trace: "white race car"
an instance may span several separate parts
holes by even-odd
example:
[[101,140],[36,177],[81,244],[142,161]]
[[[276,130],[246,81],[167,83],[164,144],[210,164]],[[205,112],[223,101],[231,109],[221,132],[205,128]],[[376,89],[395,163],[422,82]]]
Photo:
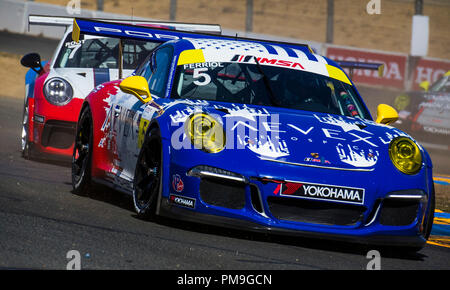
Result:
[[76,125],[83,100],[95,87],[103,83],[129,76],[153,49],[168,39],[163,32],[171,30],[196,31],[220,34],[222,29],[217,25],[174,23],[139,21],[123,21],[121,22],[141,26],[148,26],[161,32],[143,40],[121,40],[104,36],[86,35],[77,42],[72,41],[73,18],[29,15],[29,24],[38,25],[63,26],[67,29],[58,45],[52,59],[46,62],[42,62],[38,53],[31,53],[24,56],[21,61],[22,65],[30,68],[25,77],[26,89],[24,104],[21,148],[24,158],[35,157],[58,159],[72,156],[74,138]]

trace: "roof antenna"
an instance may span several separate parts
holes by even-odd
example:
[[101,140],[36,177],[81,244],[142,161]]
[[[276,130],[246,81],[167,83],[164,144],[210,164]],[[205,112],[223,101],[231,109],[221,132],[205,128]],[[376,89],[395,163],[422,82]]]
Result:
[[236,32],[235,38],[237,41],[238,37],[238,32]]

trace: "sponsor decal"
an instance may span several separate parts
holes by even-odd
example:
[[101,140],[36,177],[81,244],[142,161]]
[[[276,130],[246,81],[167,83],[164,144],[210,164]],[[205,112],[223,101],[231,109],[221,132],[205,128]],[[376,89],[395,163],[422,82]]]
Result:
[[181,175],[175,174],[177,175],[173,175],[172,183],[173,189],[177,192],[182,192],[184,189],[184,184],[180,176]]
[[377,151],[373,151],[371,148],[367,154],[364,149],[360,149],[356,146],[351,147],[348,143],[346,147],[343,144],[339,143],[336,147],[339,159],[344,163],[346,163],[355,167],[370,167],[375,166],[378,160],[379,152]]
[[179,205],[185,207],[191,208],[195,208],[195,205],[196,199],[184,197],[176,195],[171,194],[169,197],[169,201],[174,204]]
[[306,162],[310,162],[324,164],[331,164],[331,162],[330,161],[325,159],[323,156],[319,156],[319,154],[317,153],[310,153],[311,157],[307,157],[303,160]]
[[[276,59],[270,59],[263,57],[256,57],[257,61],[261,64],[267,64],[277,66],[289,67],[294,68],[298,68],[303,70],[305,69],[300,63],[292,61]],[[255,63],[254,58],[253,56],[249,55],[236,55],[230,60],[233,62],[235,61],[240,62],[249,63],[247,62]]]
[[[332,185],[297,182],[287,182],[279,186],[279,192],[281,196],[289,196],[298,198],[315,199],[349,203],[362,204],[364,203],[364,198],[365,190],[360,188],[347,187]],[[277,190],[275,190],[274,194],[277,194]]]
[[168,34],[151,33],[147,31],[129,30],[123,30],[119,28],[106,27],[98,26],[94,26],[94,30],[101,33],[117,35],[124,34],[131,36],[139,37],[142,38],[159,39],[167,41],[170,40],[175,40],[180,38],[180,37],[176,35]]
[[438,128],[430,126],[424,126],[423,129],[427,132],[433,133],[437,134],[450,135],[450,130],[445,128]]
[[224,67],[223,63],[221,62],[204,62],[202,63],[197,63],[185,64],[183,65],[184,69],[188,69],[203,68],[211,68]]

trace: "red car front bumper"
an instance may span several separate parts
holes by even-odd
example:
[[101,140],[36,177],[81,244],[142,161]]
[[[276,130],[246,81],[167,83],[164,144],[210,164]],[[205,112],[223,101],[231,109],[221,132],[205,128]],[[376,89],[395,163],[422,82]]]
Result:
[[[34,98],[29,99],[28,103],[29,107],[29,140],[32,144],[33,151],[36,157],[48,159],[70,159],[73,153],[73,149],[76,131],[76,127],[83,100],[78,98],[73,98],[68,104],[61,106],[54,105],[48,102],[44,96],[42,90],[42,81],[36,83]],[[46,80],[43,75],[42,79]]]

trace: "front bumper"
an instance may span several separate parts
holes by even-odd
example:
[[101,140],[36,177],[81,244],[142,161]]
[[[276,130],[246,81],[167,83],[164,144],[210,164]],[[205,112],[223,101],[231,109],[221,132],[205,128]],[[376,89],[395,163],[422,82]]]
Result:
[[[379,187],[375,188],[366,187],[366,197],[364,202],[358,205],[327,200],[315,200],[280,196],[278,188],[279,184],[276,178],[266,179],[259,177],[238,175],[232,172],[228,174],[217,171],[202,174],[199,170],[192,170],[172,164],[173,170],[179,176],[183,176],[184,188],[182,192],[175,191],[176,187],[170,186],[170,191],[162,197],[158,214],[175,218],[208,224],[252,231],[335,240],[366,244],[417,247],[422,247],[426,242],[424,227],[425,228],[429,196],[425,181],[422,187],[418,183],[410,185],[420,189],[408,189],[385,192]],[[320,169],[306,169],[314,176],[338,174],[344,179],[351,176],[360,182],[363,175],[374,173],[338,172],[331,174]],[[173,195],[184,197],[195,201],[195,206],[188,207],[173,202]],[[298,176],[302,176],[298,169],[290,167]]]
[[83,100],[79,99],[74,99],[66,105],[62,106],[55,106],[49,103],[43,98],[37,98],[34,105],[34,110],[32,118],[32,135],[33,150],[40,158],[60,160],[69,160],[73,153],[73,149],[79,112],[81,108]]
[[[300,237],[329,240],[348,242],[367,245],[396,246],[421,247],[427,242],[422,234],[411,234],[418,231],[407,229],[381,232],[369,231],[351,231],[338,233],[334,233],[325,231],[319,231],[294,229],[281,226],[268,225],[264,225],[254,222],[248,220],[198,212],[175,206],[168,198],[163,198],[161,202],[159,214],[171,218],[187,221],[222,227],[261,233],[283,235],[295,237]],[[417,228],[414,224],[411,228]]]

